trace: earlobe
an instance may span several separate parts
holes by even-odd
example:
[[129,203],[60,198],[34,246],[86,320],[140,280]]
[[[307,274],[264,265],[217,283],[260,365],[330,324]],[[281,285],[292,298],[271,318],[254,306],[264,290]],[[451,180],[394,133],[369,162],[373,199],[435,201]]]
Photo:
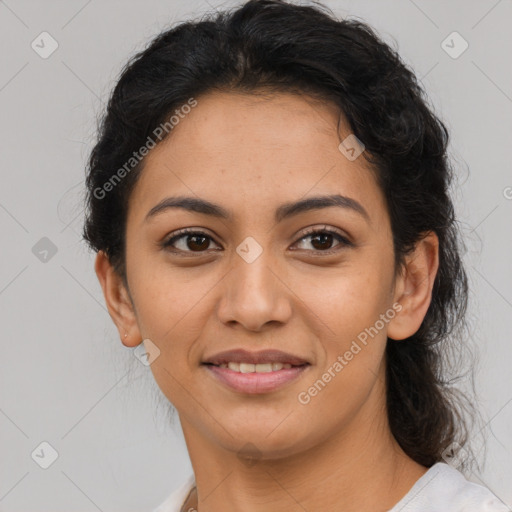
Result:
[[432,291],[439,264],[439,242],[436,233],[431,231],[418,241],[413,251],[405,257],[405,261],[401,274],[397,277],[395,287],[395,299],[402,307],[399,313],[388,323],[388,337],[397,340],[405,339],[414,334],[420,327],[431,303]]
[[139,344],[142,338],[140,334],[131,298],[123,282],[121,277],[114,269],[109,260],[107,255],[102,251],[97,252],[94,268],[102,289],[109,314],[116,325],[121,339],[124,345],[129,346],[135,346]]

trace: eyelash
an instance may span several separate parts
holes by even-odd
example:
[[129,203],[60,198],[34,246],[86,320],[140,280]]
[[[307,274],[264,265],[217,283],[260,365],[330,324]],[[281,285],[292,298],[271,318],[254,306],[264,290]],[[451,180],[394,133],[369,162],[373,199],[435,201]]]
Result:
[[[330,255],[339,251],[346,247],[352,247],[355,245],[339,232],[325,227],[321,228],[312,228],[303,233],[295,243],[301,242],[304,239],[317,234],[326,234],[333,235],[340,243],[332,249],[328,249],[324,251],[320,250],[313,250],[312,253],[318,253],[318,255]],[[182,253],[203,254],[207,251],[186,251],[169,249],[175,242],[181,238],[196,235],[207,238],[213,241],[213,238],[206,233],[192,228],[185,228],[178,231],[170,238],[165,241],[161,244],[162,248],[166,249],[170,252],[177,254]]]

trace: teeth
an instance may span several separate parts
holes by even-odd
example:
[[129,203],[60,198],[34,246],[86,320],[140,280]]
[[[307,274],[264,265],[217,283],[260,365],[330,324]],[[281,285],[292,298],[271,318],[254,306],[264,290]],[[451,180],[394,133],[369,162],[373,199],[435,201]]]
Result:
[[255,364],[241,363],[239,365],[239,371],[242,373],[248,373],[255,372]]
[[255,367],[255,371],[258,372],[270,372],[274,369],[272,369],[272,364],[270,363],[267,363],[263,364],[256,364]]
[[265,363],[259,364],[245,363],[230,362],[218,365],[222,368],[228,368],[235,372],[244,373],[266,373],[274,371],[278,371],[282,369],[288,369],[292,367],[292,365],[288,363]]

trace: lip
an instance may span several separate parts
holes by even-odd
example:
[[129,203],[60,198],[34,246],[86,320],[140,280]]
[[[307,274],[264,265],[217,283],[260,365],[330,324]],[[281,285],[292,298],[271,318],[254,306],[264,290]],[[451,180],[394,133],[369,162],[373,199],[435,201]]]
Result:
[[232,390],[240,393],[251,394],[258,394],[267,393],[278,390],[287,384],[297,379],[311,365],[305,364],[271,372],[259,373],[255,372],[251,373],[240,373],[227,368],[223,368],[209,364],[201,365],[215,378]]
[[266,363],[277,363],[290,364],[293,366],[299,366],[309,364],[308,360],[303,359],[298,356],[278,350],[269,349],[255,352],[251,352],[243,349],[234,349],[222,352],[221,352],[204,359],[203,364],[219,365],[231,362],[259,364]]

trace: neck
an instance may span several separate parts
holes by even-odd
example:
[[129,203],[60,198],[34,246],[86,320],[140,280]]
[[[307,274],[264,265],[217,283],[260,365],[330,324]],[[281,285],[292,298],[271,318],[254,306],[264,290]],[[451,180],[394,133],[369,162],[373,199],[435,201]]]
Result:
[[375,416],[375,409],[370,402],[382,403],[382,396],[373,396],[362,407],[348,425],[325,437],[322,442],[307,450],[301,451],[276,459],[265,458],[265,454],[253,461],[242,460],[235,451],[228,450],[206,437],[184,418],[180,418],[196,480],[197,492],[191,493],[183,510],[195,509],[199,512],[218,512],[226,510],[252,512],[322,510],[342,510],[346,512],[389,510],[407,493],[415,482],[426,472],[427,468],[415,462],[404,453],[390,432],[386,410],[379,416]]

